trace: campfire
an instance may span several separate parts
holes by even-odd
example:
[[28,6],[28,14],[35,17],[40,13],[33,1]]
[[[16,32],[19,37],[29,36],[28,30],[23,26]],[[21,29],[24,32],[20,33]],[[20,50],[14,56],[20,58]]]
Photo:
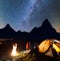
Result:
[[18,56],[17,49],[17,44],[15,44],[17,43],[13,44],[13,47],[11,55],[14,56]]

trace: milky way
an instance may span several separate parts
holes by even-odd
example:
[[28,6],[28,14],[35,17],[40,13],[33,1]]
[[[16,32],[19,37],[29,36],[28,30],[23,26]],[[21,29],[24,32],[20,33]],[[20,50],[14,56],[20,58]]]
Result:
[[33,27],[34,29],[35,25],[37,27],[41,26],[41,25],[45,18],[48,18],[54,28],[56,28],[57,31],[60,31],[60,26],[59,28],[60,24],[60,0],[0,0],[0,28],[3,28],[7,23],[11,25],[11,27],[15,29],[16,31],[20,30],[23,31],[27,31],[28,32],[32,30]]

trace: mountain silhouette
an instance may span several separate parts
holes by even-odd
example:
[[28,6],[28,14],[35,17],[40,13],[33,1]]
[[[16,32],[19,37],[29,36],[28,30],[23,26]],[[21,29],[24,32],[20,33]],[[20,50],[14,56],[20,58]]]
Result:
[[20,30],[16,32],[8,23],[3,29],[0,29],[0,39],[2,37],[3,38],[7,37],[8,38],[9,37],[23,39],[30,39],[28,40],[33,39],[37,39],[38,40],[48,38],[57,38],[57,35],[59,40],[60,33],[57,33],[55,29],[53,28],[48,19],[45,19],[41,26],[40,27],[36,27],[32,29],[32,31],[28,33],[29,32],[21,32]]
[[6,28],[3,28],[4,31],[8,33],[14,33],[15,31],[15,30],[11,28],[9,24],[8,24],[4,27]]
[[49,37],[53,38],[53,36],[57,33],[55,29],[53,28],[48,20],[49,19],[44,19],[46,20],[42,23],[41,27],[36,28],[38,27],[36,27],[31,31],[29,36],[30,36],[31,39],[35,39],[33,38],[38,39],[39,39],[43,38],[41,39],[46,38],[51,38]]
[[20,39],[26,39],[28,36],[28,32],[21,32],[20,30],[16,32],[16,37]]
[[56,31],[51,25],[48,19],[45,19],[45,20],[40,28],[39,26],[39,28],[42,32],[46,34],[46,32],[49,33],[56,33]]
[[36,26],[31,32],[35,32],[35,34],[37,30],[39,34],[40,33],[42,32],[46,34],[46,32],[51,33],[55,33],[56,31],[51,25],[49,21],[48,20],[47,18],[43,23],[42,26],[37,28]]
[[0,29],[0,39],[2,37],[3,38],[8,37],[6,38],[11,37],[15,35],[15,30],[11,28],[9,24],[8,24],[2,29]]

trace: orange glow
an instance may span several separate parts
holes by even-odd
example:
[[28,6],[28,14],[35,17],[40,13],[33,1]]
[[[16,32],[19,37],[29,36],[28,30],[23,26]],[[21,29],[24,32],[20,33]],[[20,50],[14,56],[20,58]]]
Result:
[[39,52],[44,53],[47,51],[50,46],[51,42],[51,40],[48,40],[48,39],[44,41],[38,45]]
[[29,50],[29,42],[27,42],[26,45],[26,50]]
[[13,56],[17,56],[18,54],[16,50],[17,50],[17,44],[15,44],[17,43],[13,44],[13,47],[11,55]]
[[58,54],[60,52],[60,48],[58,47],[56,46],[58,45],[53,44],[53,47],[56,51]]

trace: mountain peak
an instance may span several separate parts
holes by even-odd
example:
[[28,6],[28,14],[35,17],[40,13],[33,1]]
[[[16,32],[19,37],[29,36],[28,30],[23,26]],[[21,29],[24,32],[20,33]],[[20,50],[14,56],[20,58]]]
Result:
[[48,19],[45,19],[45,20],[42,24],[41,28],[46,29],[48,29],[53,28]]
[[41,33],[39,34],[49,34],[53,33],[51,34],[56,33],[56,30],[53,28],[48,19],[44,19],[46,20],[42,23],[42,26],[37,28],[36,26],[34,29],[30,32],[32,33],[37,34]]
[[48,19],[45,19],[45,20],[40,28],[44,33],[47,32],[45,33],[49,32],[47,33],[53,33],[57,31],[52,27],[52,26]]
[[3,29],[7,31],[15,32],[15,31],[8,23]]
[[4,27],[10,28],[10,25],[8,24]]
[[48,26],[52,27],[48,19],[45,19],[45,20],[42,25],[43,26],[49,27]]

